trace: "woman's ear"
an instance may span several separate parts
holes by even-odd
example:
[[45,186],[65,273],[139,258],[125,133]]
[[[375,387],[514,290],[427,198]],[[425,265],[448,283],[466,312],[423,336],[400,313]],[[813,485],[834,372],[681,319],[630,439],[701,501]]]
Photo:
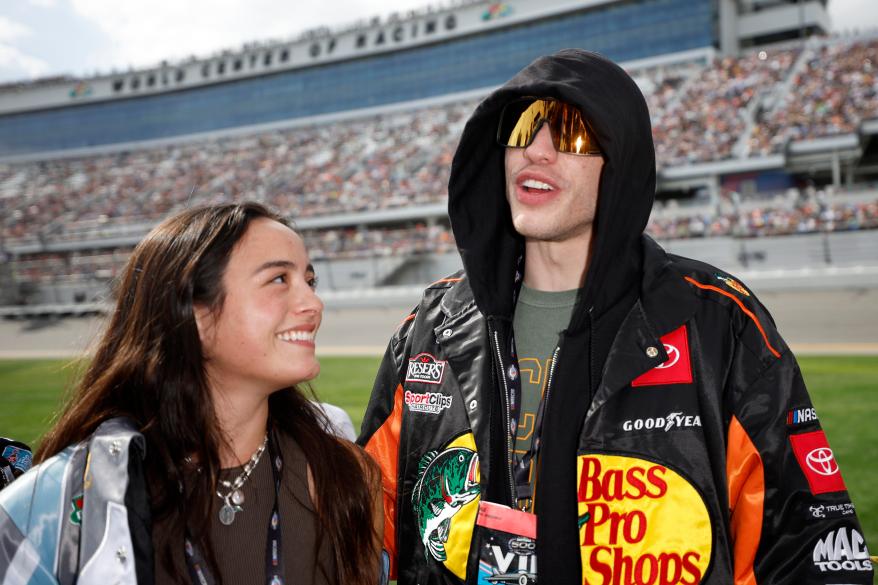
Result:
[[201,304],[195,304],[193,310],[201,344],[203,353],[208,356],[213,345],[216,327],[214,311],[205,305]]

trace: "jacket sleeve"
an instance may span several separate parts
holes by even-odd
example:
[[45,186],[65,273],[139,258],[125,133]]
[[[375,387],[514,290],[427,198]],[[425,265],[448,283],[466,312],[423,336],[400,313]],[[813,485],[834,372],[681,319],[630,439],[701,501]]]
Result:
[[873,573],[862,531],[839,470],[811,402],[796,360],[772,326],[770,317],[760,306],[755,308],[738,336],[738,345],[730,372],[727,397],[731,411],[728,424],[726,465],[735,578],[735,584],[775,584],[872,583]]
[[377,463],[382,473],[382,480],[384,515],[384,548],[390,558],[390,579],[396,579],[397,555],[397,533],[398,471],[400,436],[403,406],[403,389],[400,365],[404,357],[399,353],[404,344],[404,334],[416,314],[412,313],[403,323],[388,345],[374,384],[370,400],[365,413],[358,442]]

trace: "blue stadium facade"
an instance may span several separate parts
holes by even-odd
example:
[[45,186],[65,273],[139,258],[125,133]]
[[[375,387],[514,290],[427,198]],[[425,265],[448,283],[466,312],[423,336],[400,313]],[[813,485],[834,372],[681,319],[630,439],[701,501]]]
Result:
[[566,47],[583,47],[603,53],[616,61],[629,61],[718,45],[718,8],[715,0],[641,0],[589,4],[580,9],[493,27],[483,31],[396,50],[221,82],[133,97],[125,96],[77,105],[65,105],[0,115],[0,157],[165,138],[403,102],[501,84],[534,58]]

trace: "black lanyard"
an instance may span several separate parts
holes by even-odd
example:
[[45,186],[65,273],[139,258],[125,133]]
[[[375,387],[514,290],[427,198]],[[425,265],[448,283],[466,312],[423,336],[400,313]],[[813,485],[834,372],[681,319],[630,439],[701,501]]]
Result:
[[[282,554],[282,543],[281,524],[279,514],[279,494],[282,475],[283,461],[275,440],[274,433],[270,430],[269,435],[268,449],[275,488],[275,499],[271,516],[268,522],[265,560],[265,585],[281,585],[285,584]],[[216,581],[197,546],[191,540],[187,531],[185,542],[185,558],[192,583],[196,585],[215,585]]]
[[[512,456],[516,499],[515,506],[521,510],[530,511],[534,498],[533,487],[530,481],[531,469],[534,461],[538,456],[541,444],[541,435],[545,410],[549,391],[549,382],[539,402],[535,420],[531,443],[527,451],[519,456],[513,451]],[[515,365],[510,366],[503,376],[506,376],[509,394],[508,399],[510,414],[510,431],[513,450],[517,437],[517,429],[520,421],[521,411],[522,390],[514,339],[510,336],[510,354]],[[553,363],[558,354],[557,348],[553,355]]]

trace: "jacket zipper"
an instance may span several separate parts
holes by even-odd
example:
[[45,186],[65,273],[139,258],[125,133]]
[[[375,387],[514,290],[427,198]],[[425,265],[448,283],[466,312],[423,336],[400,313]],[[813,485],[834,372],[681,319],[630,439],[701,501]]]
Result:
[[514,507],[517,503],[513,474],[512,447],[511,431],[511,414],[509,402],[509,395],[508,386],[506,382],[506,373],[502,358],[497,331],[495,329],[494,336],[495,347],[500,368],[500,376],[503,381],[505,414],[505,424],[504,433],[506,437],[507,453],[507,467],[511,498],[510,502]]
[[[543,408],[543,425],[547,415],[548,403],[553,377],[554,372],[561,346],[559,344],[555,349],[553,353],[551,366],[548,374],[545,392],[543,399],[545,402]],[[531,509],[533,507],[536,494],[534,491],[530,505]],[[531,465],[537,465],[537,461],[539,454],[531,461]]]
[[548,375],[547,382],[544,399],[545,403],[543,415],[543,420],[545,420],[546,412],[548,405],[548,400],[552,381],[555,368],[557,362],[557,358],[560,351],[560,343],[555,349],[553,353],[552,362]]

